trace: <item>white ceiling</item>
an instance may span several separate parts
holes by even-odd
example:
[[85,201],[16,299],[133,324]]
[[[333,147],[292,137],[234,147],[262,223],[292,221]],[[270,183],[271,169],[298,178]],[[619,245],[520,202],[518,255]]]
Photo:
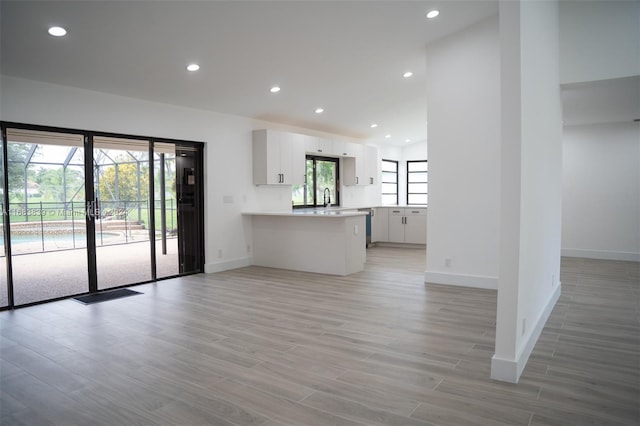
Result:
[[[277,122],[378,142],[397,144],[426,139],[426,102],[425,47],[429,42],[461,29],[498,12],[497,2],[492,0],[457,1],[155,1],[1,1],[1,74]],[[46,34],[50,25],[61,25],[69,31],[66,37],[55,38]],[[425,12],[437,7],[442,14],[434,20],[426,20]],[[200,71],[190,74],[184,67],[191,62],[200,63]],[[269,87],[277,84],[283,89],[277,94],[270,94]],[[408,69],[415,74],[407,80],[401,76]],[[313,113],[318,106],[326,111],[320,115]],[[374,122],[380,125],[375,130],[369,126]],[[393,136],[385,141],[385,133]]]

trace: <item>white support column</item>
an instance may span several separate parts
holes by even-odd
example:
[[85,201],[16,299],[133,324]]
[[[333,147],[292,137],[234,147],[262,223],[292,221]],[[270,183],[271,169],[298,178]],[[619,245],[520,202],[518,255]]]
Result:
[[500,3],[502,134],[501,163],[501,238],[495,354],[492,359],[491,378],[517,383],[538,338],[560,294],[559,272],[562,177],[562,135],[559,78],[558,33],[558,2],[504,1]]

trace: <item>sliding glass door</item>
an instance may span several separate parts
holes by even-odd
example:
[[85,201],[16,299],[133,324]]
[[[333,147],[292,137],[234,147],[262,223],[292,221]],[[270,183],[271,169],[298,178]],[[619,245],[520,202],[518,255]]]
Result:
[[80,294],[105,290],[188,273],[202,272],[204,263],[203,210],[202,144],[96,134],[2,123],[3,134],[0,160],[0,194],[3,205],[3,219],[0,225],[0,308],[18,306]]
[[6,308],[9,304],[9,288],[7,278],[7,251],[5,233],[7,218],[7,209],[5,203],[4,178],[5,163],[4,150],[4,143],[5,137],[3,128],[3,136],[0,141],[0,202],[2,206],[2,219],[0,222],[1,233],[0,231],[0,243],[2,246],[0,252],[0,308]]
[[155,216],[156,268],[157,277],[160,278],[180,274],[180,266],[178,250],[178,208],[176,172],[176,145],[167,143],[154,143],[154,194],[155,206],[154,210]]
[[150,239],[149,168],[149,141],[94,136],[93,140],[94,186],[94,204],[96,208],[94,217],[97,281],[99,290],[152,280]]
[[10,226],[10,246],[14,305],[20,305],[87,292],[88,288],[87,247],[85,212],[84,137],[79,134],[44,132],[21,129],[7,129],[8,196],[8,219]]

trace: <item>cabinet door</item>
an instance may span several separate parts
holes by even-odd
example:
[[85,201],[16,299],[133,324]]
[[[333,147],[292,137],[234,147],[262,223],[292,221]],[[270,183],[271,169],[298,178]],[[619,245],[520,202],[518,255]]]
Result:
[[305,135],[305,152],[321,155],[331,155],[333,148],[333,142],[331,139]]
[[341,157],[354,157],[356,149],[354,143],[346,142],[344,140],[334,139],[333,144],[332,151],[334,155]]
[[382,207],[380,208],[375,208],[373,212],[372,221],[372,242],[389,242],[389,209]]
[[360,186],[364,186],[369,185],[369,168],[367,162],[366,156],[367,152],[365,146],[358,144],[355,150],[355,165],[356,185]]
[[279,134],[278,141],[280,168],[280,174],[282,174],[282,178],[280,184],[291,185],[293,181],[293,159],[292,134],[290,133],[277,132],[276,134]]
[[280,140],[282,136],[282,132],[277,132],[262,129],[253,131],[253,180],[255,185],[275,185],[283,183],[283,177],[281,169],[281,161]]
[[364,185],[370,185],[378,183],[378,151],[377,147],[368,145],[363,147],[363,153],[362,157],[364,162],[363,173],[365,180]]
[[389,217],[388,224],[388,241],[395,243],[404,243],[405,241],[404,209],[390,208],[388,213]]
[[292,161],[291,184],[296,185],[303,185],[305,182],[306,167],[305,142],[304,135],[296,134],[291,134],[291,151]]
[[422,244],[426,244],[426,224],[427,220],[426,213],[426,209],[417,209],[405,208],[405,243]]
[[365,179],[362,174],[363,170],[362,149],[362,145],[354,143],[349,145],[349,147],[353,154],[343,159],[343,175],[342,179],[344,185],[348,186],[363,185],[366,180]]

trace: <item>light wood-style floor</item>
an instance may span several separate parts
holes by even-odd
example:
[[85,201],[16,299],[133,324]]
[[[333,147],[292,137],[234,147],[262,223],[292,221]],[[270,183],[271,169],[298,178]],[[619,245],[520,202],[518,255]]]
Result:
[[194,276],[135,287],[145,294],[88,306],[69,300],[0,313],[0,424],[5,425],[319,425],[638,425],[640,384],[639,263],[562,259],[562,295],[517,386],[493,381],[488,378],[494,343],[496,292],[423,284],[424,249],[369,248],[366,271],[344,278],[252,267],[216,274]]

